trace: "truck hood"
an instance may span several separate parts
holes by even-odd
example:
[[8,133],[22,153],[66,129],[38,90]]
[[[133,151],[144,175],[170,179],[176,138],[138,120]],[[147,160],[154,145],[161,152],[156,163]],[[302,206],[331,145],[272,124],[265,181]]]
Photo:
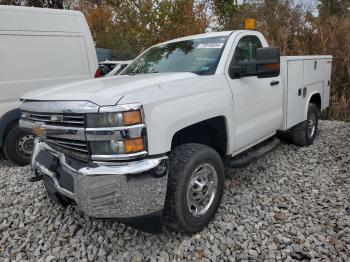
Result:
[[129,76],[121,76],[83,81],[61,85],[53,86],[49,88],[41,89],[27,93],[22,96],[22,99],[29,100],[56,101],[89,101],[101,106],[115,105],[123,96],[151,87],[157,86],[161,87],[161,84],[198,77],[198,75],[191,73],[158,73],[156,74],[148,74]]

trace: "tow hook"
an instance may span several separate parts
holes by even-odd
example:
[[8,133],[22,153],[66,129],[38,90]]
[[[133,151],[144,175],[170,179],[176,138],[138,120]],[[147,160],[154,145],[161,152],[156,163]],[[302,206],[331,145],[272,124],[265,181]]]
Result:
[[39,174],[37,174],[34,176],[29,178],[28,181],[33,183],[36,182],[43,180],[43,175]]

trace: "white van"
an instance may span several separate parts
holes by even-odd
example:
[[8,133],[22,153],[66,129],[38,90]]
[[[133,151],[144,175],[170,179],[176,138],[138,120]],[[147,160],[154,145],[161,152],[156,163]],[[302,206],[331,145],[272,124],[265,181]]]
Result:
[[18,119],[20,118],[19,99],[24,93],[41,88],[47,88],[53,85],[85,79],[89,79],[94,77],[98,65],[94,43],[86,19],[82,13],[75,11],[60,10],[24,7],[0,6],[0,149],[2,148],[7,158],[21,165],[29,164],[32,147],[33,136],[21,130],[18,125]]

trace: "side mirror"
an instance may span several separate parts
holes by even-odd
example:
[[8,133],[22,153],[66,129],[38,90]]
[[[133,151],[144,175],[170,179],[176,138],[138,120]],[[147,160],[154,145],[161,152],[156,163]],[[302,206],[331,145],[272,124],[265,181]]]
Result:
[[229,70],[229,75],[232,79],[237,78],[239,78],[241,74],[243,74],[247,73],[247,65],[230,65]]
[[275,77],[279,75],[280,73],[280,49],[275,47],[269,47],[267,48],[258,48],[256,53],[257,75],[258,78],[262,78]]

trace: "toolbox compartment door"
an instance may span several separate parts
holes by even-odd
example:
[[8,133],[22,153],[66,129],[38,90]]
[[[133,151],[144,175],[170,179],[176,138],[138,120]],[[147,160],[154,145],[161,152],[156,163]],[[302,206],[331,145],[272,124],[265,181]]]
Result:
[[306,98],[303,95],[303,80],[304,82],[303,75],[303,60],[293,60],[287,62],[288,69],[287,70],[288,77],[287,84],[287,108],[286,113],[287,127],[292,127],[304,120],[304,116],[305,102]]
[[324,72],[324,60],[322,59],[312,59],[308,60],[304,60],[303,63],[303,67],[304,75],[303,73],[304,79],[304,86],[310,85],[324,80],[323,74]]
[[323,94],[322,104],[322,108],[326,108],[329,107],[330,94],[331,76],[332,59],[327,59],[325,60],[324,69],[324,74],[325,80]]

